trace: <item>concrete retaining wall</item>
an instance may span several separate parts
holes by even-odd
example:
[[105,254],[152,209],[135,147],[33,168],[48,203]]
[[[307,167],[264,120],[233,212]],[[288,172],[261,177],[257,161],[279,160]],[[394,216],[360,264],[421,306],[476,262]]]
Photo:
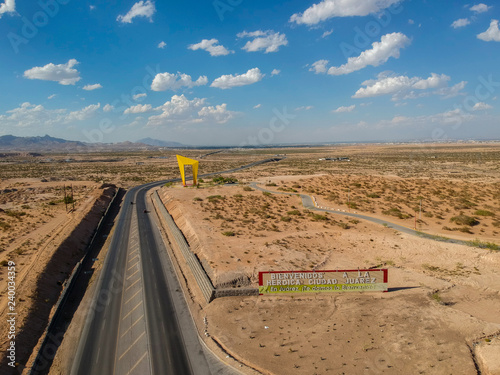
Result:
[[169,213],[166,209],[157,191],[155,191],[153,198],[155,201],[159,214],[161,214],[167,224],[167,228],[165,228],[168,232],[175,240],[179,247],[183,255],[185,260],[196,280],[205,298],[208,303],[216,298],[234,296],[243,296],[258,295],[259,293],[257,288],[227,288],[215,289],[210,279],[201,264],[198,258],[191,250],[184,236]]
[[192,253],[184,236],[175,223],[171,215],[169,214],[159,196],[156,190],[152,197],[156,202],[157,208],[167,224],[167,228],[165,228],[168,232],[175,240],[184,258],[197,282],[198,285],[203,295],[207,302],[211,302],[215,296],[215,289],[211,281],[208,277],[195,254]]

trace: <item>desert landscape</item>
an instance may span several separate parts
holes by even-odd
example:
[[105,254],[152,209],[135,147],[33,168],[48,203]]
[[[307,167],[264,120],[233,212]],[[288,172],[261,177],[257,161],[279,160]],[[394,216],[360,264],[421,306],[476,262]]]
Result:
[[0,119],[0,375],[381,375],[500,375],[500,48],[500,8],[497,1],[362,0],[256,1],[228,0],[198,1],[36,1],[0,0],[0,28],[3,32]]
[[[201,336],[224,361],[229,359],[242,373],[285,374],[371,374],[388,373],[454,374],[497,373],[500,325],[500,252],[500,149],[497,143],[469,143],[461,144],[342,145],[325,147],[250,149],[227,149],[215,154],[202,150],[173,150],[63,155],[11,156],[2,158],[0,217],[1,235],[0,282],[5,292],[7,263],[14,260],[17,268],[19,328],[28,338],[20,359],[28,361],[50,317],[51,310],[103,211],[119,187],[126,189],[143,183],[179,177],[175,153],[200,160],[200,175],[230,169],[278,155],[283,160],[228,174],[201,177],[199,186],[182,187],[181,183],[169,183],[158,190],[161,198],[216,288],[257,289],[260,271],[369,269],[382,268],[389,269],[389,292],[268,296],[237,296],[218,298],[207,304],[181,261],[179,265],[192,314]],[[64,342],[51,373],[64,375],[76,340]],[[303,207],[299,194],[309,195],[328,212]],[[357,213],[383,220],[387,226],[347,216],[343,213]],[[389,227],[390,222],[417,229],[416,235],[399,232]],[[69,246],[66,240],[82,222],[88,225]],[[49,280],[43,276],[54,263],[58,267]],[[3,312],[7,304],[7,294],[2,292],[0,303]],[[35,308],[46,312],[41,322],[33,312]],[[9,340],[1,336],[2,356]],[[67,333],[73,336],[80,328],[74,324]],[[461,240],[461,244],[447,243],[447,238]],[[319,160],[327,158],[349,158],[345,160]],[[81,306],[88,304],[87,294]]]
[[[496,373],[500,323],[498,231],[499,189],[496,147],[458,147],[464,152],[460,155],[448,146],[435,146],[426,152],[420,148],[420,156],[425,162],[399,159],[393,155],[403,151],[404,147],[365,147],[362,158],[366,160],[370,148],[375,159],[385,151],[392,160],[367,170],[366,164],[357,161],[355,148],[342,148],[343,154],[352,158],[350,162],[313,161],[310,154],[287,154],[287,159],[264,168],[275,173],[248,171],[225,178],[231,183],[237,180],[241,184],[217,185],[219,178],[203,181],[197,189],[173,185],[162,188],[160,195],[216,287],[258,287],[258,271],[329,270],[384,267],[389,269],[389,293],[381,294],[236,297],[217,299],[198,312],[206,318],[206,330],[221,347],[250,367],[264,373],[282,374],[290,372],[307,374],[394,373]],[[342,212],[356,212],[413,228],[416,219],[417,231],[428,234],[427,238],[400,233],[386,226],[346,217]],[[317,212],[303,208],[298,193],[313,195],[321,207],[331,207],[333,213]],[[248,185],[252,180],[268,191],[293,193],[289,195],[278,195],[253,189]],[[489,150],[474,161],[473,154],[478,150]],[[461,239],[463,244],[446,243],[447,238]],[[297,172],[319,170],[316,175],[302,175]],[[467,168],[475,169],[475,175],[466,177]]]

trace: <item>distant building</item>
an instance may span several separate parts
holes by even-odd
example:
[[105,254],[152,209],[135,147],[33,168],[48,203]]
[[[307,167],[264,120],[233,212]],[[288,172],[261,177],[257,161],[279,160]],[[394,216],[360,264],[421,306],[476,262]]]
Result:
[[325,160],[330,161],[336,161],[349,162],[351,161],[349,157],[335,157],[337,158],[331,157],[327,157],[325,158],[321,158],[318,160],[323,161]]

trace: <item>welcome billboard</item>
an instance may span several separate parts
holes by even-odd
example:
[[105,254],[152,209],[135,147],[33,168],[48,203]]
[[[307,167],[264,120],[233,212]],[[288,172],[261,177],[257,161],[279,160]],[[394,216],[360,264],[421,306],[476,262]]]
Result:
[[320,271],[279,271],[259,272],[259,295],[270,294],[309,293],[361,292],[374,292],[372,291],[385,292],[388,290],[388,269],[367,269],[363,270],[342,270]]

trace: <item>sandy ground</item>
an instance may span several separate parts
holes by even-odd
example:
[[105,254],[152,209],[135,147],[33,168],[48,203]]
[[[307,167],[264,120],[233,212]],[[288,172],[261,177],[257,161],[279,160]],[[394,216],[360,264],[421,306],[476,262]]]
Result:
[[[499,302],[498,252],[441,243],[397,233],[387,228],[337,215],[306,212],[296,197],[265,196],[260,192],[243,190],[240,185],[187,190],[175,186],[163,190],[163,196],[176,220],[217,286],[256,286],[258,272],[262,270],[333,269],[382,266],[389,269],[390,293],[294,297],[237,297],[218,299],[207,306],[199,304],[199,318],[207,317],[206,333],[231,355],[265,373],[343,374],[366,373],[475,373],[472,353],[477,354],[476,363],[487,363],[494,368],[491,358],[498,352]],[[353,210],[412,227],[417,213],[418,230],[455,238],[476,239],[498,243],[500,152],[500,143],[340,145],[319,147],[249,150],[232,149],[200,158],[207,151],[181,150],[181,155],[200,159],[200,173],[229,169],[279,154],[287,157],[278,163],[267,164],[234,174],[241,182],[260,181],[277,184],[266,188],[302,191],[315,196],[322,205]],[[98,187],[107,181],[125,187],[179,176],[174,150],[156,152],[106,153],[3,158],[0,185],[0,261],[15,260],[18,276],[17,308],[31,317],[30,325],[43,326],[31,308],[39,296],[33,295],[38,277],[67,232],[77,227],[100,193]],[[44,309],[56,300],[63,281],[71,271],[71,267],[62,267],[42,289],[51,295]],[[61,201],[64,185],[71,185],[76,199],[76,212],[67,214]],[[0,306],[5,307],[5,269],[0,268]],[[467,225],[450,219],[462,215],[474,218],[478,223]],[[350,157],[350,162],[319,161],[326,157]],[[72,344],[68,341],[61,355],[70,355]],[[65,373],[64,367],[56,360],[58,371]],[[78,332],[78,322],[73,322],[72,332]],[[191,297],[199,303],[194,287]],[[0,335],[7,332],[1,321]],[[422,217],[417,209],[422,201]],[[2,354],[5,338],[1,335]]]
[[473,182],[458,180],[421,179],[405,178],[394,176],[369,176],[323,175],[317,177],[301,178],[297,180],[278,176],[266,179],[269,190],[309,194],[315,197],[319,206],[365,214],[414,228],[427,233],[469,240],[479,238],[484,241],[494,240],[500,238],[500,182]]
[[[257,286],[258,271],[278,270],[347,269],[382,267],[389,268],[389,293],[360,293],[331,295],[235,297],[217,299],[202,309],[208,320],[207,330],[213,339],[232,356],[264,373],[281,374],[318,374],[389,373],[468,374],[475,373],[474,345],[486,336],[500,333],[500,277],[497,272],[500,266],[500,253],[472,247],[444,243],[399,233],[389,228],[340,215],[306,212],[296,196],[271,196],[236,185],[199,188],[165,187],[160,192],[167,207],[205,267],[216,286]],[[319,188],[340,191],[343,187],[333,176],[263,178],[262,182],[279,181],[270,189],[290,188],[294,185],[309,184],[316,192]],[[469,186],[470,191],[496,192],[491,186]],[[490,209],[497,208],[491,195],[483,200]],[[448,215],[453,215],[454,200],[450,200],[441,210],[451,207]],[[397,183],[413,187],[417,182],[411,179]],[[489,229],[494,218],[488,217],[486,223],[485,229]],[[381,216],[380,207],[374,204],[375,215]],[[429,225],[429,230],[439,229],[439,224]],[[454,183],[454,188],[460,191],[462,185]]]
[[[114,193],[114,188],[104,187],[94,182],[86,181],[41,182],[35,179],[17,179],[19,180],[2,181],[0,185],[3,191],[1,199],[4,210],[0,215],[4,225],[1,232],[0,240],[4,247],[0,257],[1,264],[0,273],[0,316],[6,317],[8,300],[7,289],[7,267],[3,265],[10,261],[15,263],[16,273],[16,298],[15,302],[16,324],[16,360],[24,367],[33,347],[46,326],[49,312],[59,296],[63,284],[70,274],[75,264],[79,260],[96,224]],[[0,345],[1,353],[0,360],[4,360],[8,344],[6,319],[0,320]],[[73,185],[75,208],[71,204],[68,212],[62,200],[63,186]],[[9,215],[10,212],[23,213],[22,215]]]

